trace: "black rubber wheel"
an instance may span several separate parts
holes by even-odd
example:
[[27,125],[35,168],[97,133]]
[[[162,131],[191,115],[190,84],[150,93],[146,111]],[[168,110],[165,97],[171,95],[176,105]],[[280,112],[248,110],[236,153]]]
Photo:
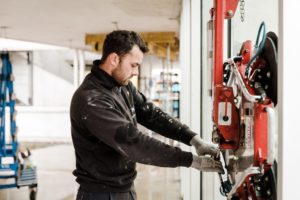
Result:
[[29,187],[29,199],[32,200],[36,200],[37,196],[37,187]]
[[276,160],[275,160],[272,167],[269,171],[268,174],[269,172],[268,176],[270,177],[270,188],[272,192],[272,196],[269,197],[268,200],[277,200],[277,164]]
[[232,200],[240,200],[240,198],[235,196],[230,199]]
[[268,78],[262,79],[268,81],[265,83],[261,83],[264,85],[268,84],[266,85],[270,86],[266,90],[267,96],[271,99],[274,104],[274,108],[277,104],[277,80],[278,74],[277,76],[278,71],[277,52],[278,52],[277,47],[278,39],[275,33],[273,32],[269,32],[268,31],[267,36],[262,52],[260,56],[262,58],[266,61],[266,70],[271,72],[271,74],[270,81]]
[[260,185],[262,189],[262,195],[263,199],[268,200],[277,200],[277,179],[277,163],[275,160],[271,168],[267,171],[265,173],[261,179],[261,181]]

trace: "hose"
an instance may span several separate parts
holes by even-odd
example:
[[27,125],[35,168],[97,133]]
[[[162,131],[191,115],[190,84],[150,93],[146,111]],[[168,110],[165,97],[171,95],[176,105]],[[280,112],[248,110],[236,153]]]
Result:
[[[256,51],[255,55],[251,58],[247,65],[247,67],[245,73],[245,74],[247,78],[250,74],[251,66],[252,64],[258,56],[261,53],[265,43],[266,39],[266,26],[264,20],[260,25],[257,36],[255,46],[254,46]],[[261,35],[262,33],[262,38],[260,42],[259,41]],[[262,32],[263,30],[263,34]]]

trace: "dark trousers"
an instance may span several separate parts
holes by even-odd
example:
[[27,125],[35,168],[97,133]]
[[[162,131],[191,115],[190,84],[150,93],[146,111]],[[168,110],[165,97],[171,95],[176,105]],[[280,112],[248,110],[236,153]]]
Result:
[[79,188],[77,195],[76,200],[137,200],[136,194],[135,191],[123,192],[118,193],[112,192],[101,192],[97,193],[91,192],[87,192]]

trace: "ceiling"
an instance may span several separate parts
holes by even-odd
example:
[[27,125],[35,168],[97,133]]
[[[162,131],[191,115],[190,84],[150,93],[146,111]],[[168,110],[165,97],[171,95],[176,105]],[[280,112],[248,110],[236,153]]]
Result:
[[85,45],[85,36],[87,33],[91,34],[106,33],[116,29],[124,29],[133,30],[139,32],[152,32],[173,31],[178,33],[179,27],[179,19],[181,7],[181,0],[20,0],[0,0],[1,4],[0,15],[0,26],[5,28],[0,28],[0,37],[10,38],[15,39],[71,47],[86,49],[91,49],[90,46]]

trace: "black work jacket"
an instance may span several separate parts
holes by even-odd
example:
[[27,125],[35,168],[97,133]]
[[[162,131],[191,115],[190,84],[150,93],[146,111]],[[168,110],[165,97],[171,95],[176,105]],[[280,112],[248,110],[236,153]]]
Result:
[[95,61],[91,73],[87,75],[84,81],[74,94],[72,99],[70,111],[72,138],[75,150],[76,158],[76,168],[73,173],[77,177],[76,180],[84,190],[92,192],[101,192],[105,191],[114,192],[120,192],[129,191],[133,186],[133,182],[136,176],[136,162],[165,167],[190,166],[192,161],[192,154],[189,152],[185,152],[178,148],[170,146],[146,135],[140,132],[137,128],[138,123],[164,136],[184,143],[188,145],[192,137],[196,134],[189,130],[189,128],[171,117],[160,109],[149,102],[146,99],[134,86],[131,82],[126,86],[121,86],[109,75],[99,68],[99,61]]

